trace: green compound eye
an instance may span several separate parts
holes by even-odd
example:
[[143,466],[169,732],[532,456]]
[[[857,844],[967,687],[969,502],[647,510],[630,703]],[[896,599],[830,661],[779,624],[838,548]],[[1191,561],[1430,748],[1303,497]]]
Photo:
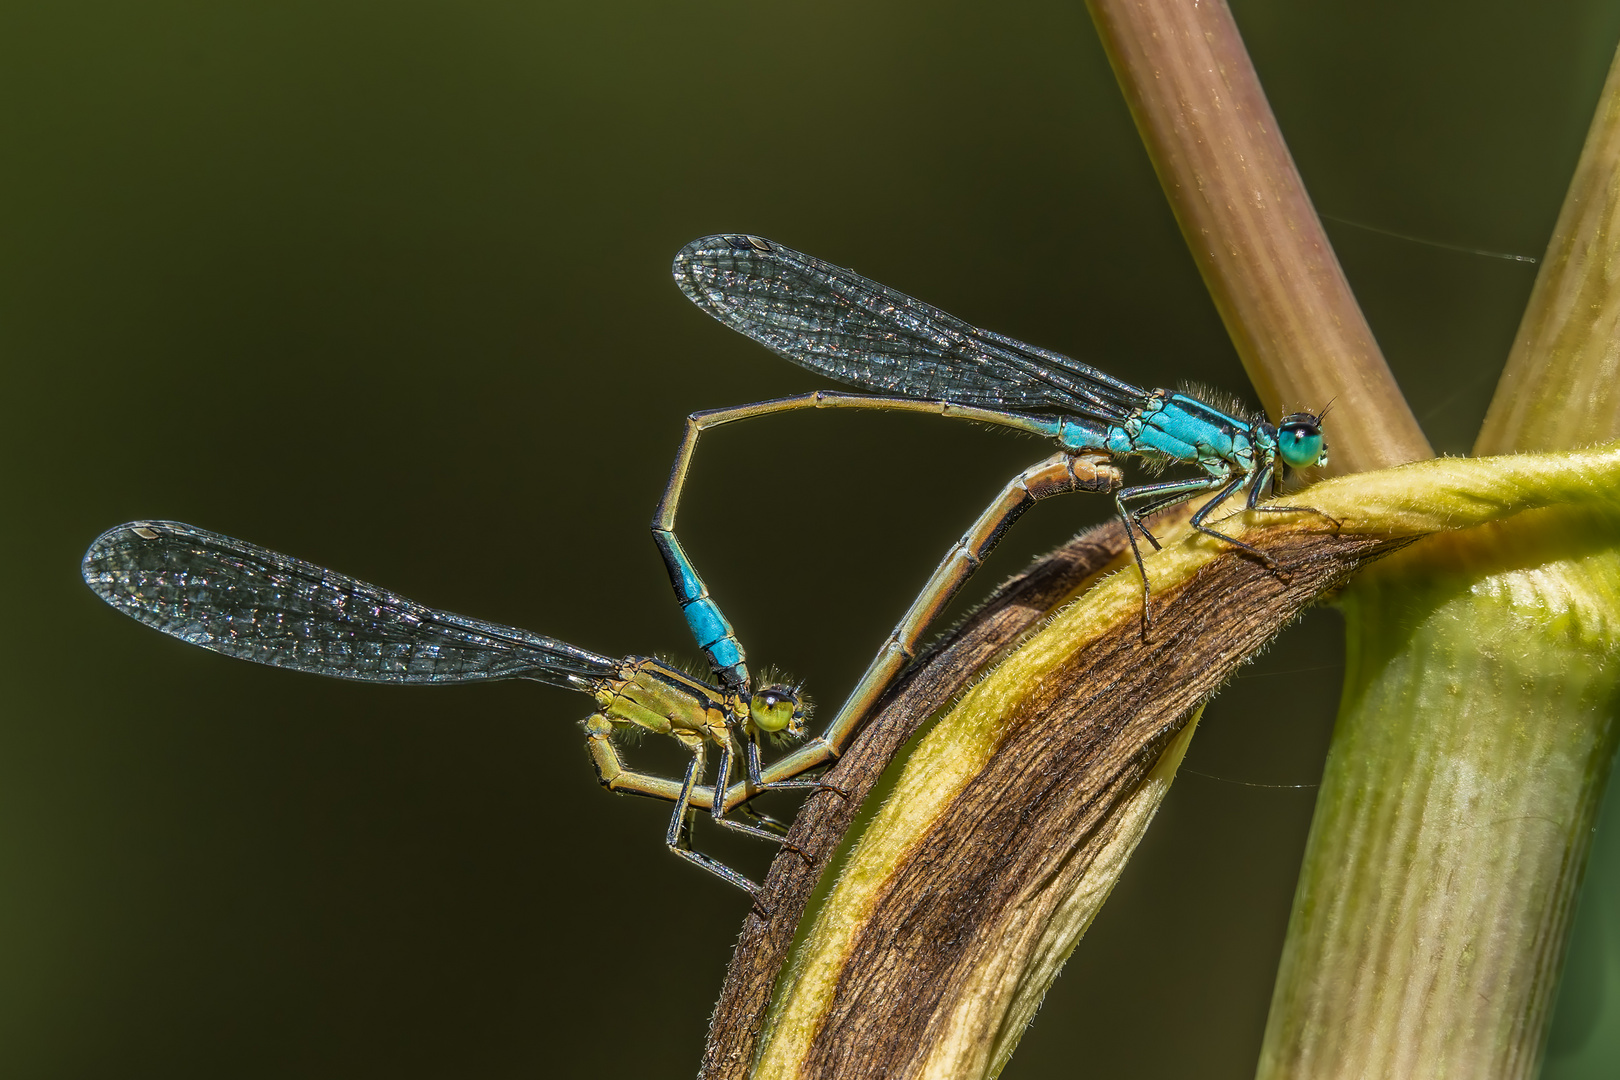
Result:
[[1317,417],[1309,414],[1295,414],[1284,418],[1277,431],[1278,454],[1287,465],[1294,468],[1305,468],[1327,464],[1325,443]]
[[785,687],[771,686],[762,689],[753,695],[749,706],[751,719],[762,732],[775,733],[791,728],[794,734],[803,729],[803,722],[799,712],[800,703],[797,694]]

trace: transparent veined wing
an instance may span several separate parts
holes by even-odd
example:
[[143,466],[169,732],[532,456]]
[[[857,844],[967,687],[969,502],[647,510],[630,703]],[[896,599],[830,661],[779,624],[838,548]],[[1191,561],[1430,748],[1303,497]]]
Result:
[[259,546],[179,522],[136,521],[108,530],[90,546],[81,568],[87,584],[106,602],[142,623],[190,643],[240,659],[346,679],[399,684],[453,683],[491,679],[525,678],[571,689],[589,689],[618,670],[619,662],[542,635],[437,610],[368,583]]
[[843,383],[882,394],[1000,409],[1068,412],[1109,422],[1122,420],[1149,400],[1144,391],[1066,356],[987,331],[854,272],[759,237],[725,233],[700,239],[683,247],[674,260],[673,274],[685,295],[714,318],[799,365]]

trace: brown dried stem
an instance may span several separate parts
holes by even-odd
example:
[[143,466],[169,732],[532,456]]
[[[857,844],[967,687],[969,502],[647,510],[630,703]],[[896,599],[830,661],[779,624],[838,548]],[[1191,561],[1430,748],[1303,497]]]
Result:
[[[1163,791],[1135,798],[1194,710],[1253,653],[1323,592],[1339,585],[1364,561],[1409,542],[1409,538],[1308,532],[1296,526],[1255,539],[1288,570],[1284,579],[1246,556],[1223,555],[1183,586],[1166,592],[1152,642],[1143,642],[1137,619],[1128,615],[1085,644],[997,716],[988,758],[918,835],[905,832],[904,853],[866,904],[837,906],[837,916],[818,919],[816,938],[831,938],[797,974],[789,1007],[776,1019],[759,1075],[858,1078],[987,1076],[1010,1054],[1030,1015],[1128,855]],[[854,922],[843,936],[836,925]]]

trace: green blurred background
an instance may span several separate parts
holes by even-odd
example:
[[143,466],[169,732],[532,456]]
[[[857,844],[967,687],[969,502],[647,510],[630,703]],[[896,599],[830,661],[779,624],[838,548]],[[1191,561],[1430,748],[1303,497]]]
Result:
[[[5,713],[0,725],[0,1076],[25,1077],[690,1076],[746,898],[663,851],[664,809],[597,790],[577,726],[586,698],[525,683],[417,691],[344,684],[228,661],[148,632],[101,605],[78,580],[77,559],[100,530],[135,517],[174,517],[300,555],[456,611],[517,624],[611,653],[692,653],[646,530],[686,413],[824,385],[711,322],[681,299],[666,270],[680,244],[711,231],[755,231],[861,271],[993,329],[1076,355],[1141,384],[1247,385],[1153,177],[1082,5],[1071,3],[263,3],[154,3],[57,3],[0,7],[0,343],[5,363]],[[1539,257],[1620,33],[1617,3],[1393,2],[1323,5],[1237,0],[1235,11],[1297,160],[1392,367],[1438,450],[1465,452],[1485,410],[1534,268],[1369,231]],[[1209,710],[1176,788],[1113,898],[1071,961],[1006,1075],[1251,1076],[1339,683],[1338,616],[1318,611],[1249,668]],[[703,443],[681,533],[756,661],[775,662],[836,703],[940,554],[1008,475],[1048,452],[1035,442],[930,418],[820,413],[714,433]],[[1578,926],[1546,1075],[1609,1077],[1620,1067],[1620,816],[1612,799]],[[1016,528],[973,595],[1107,511],[1106,499],[1046,502]],[[707,846],[757,874],[765,852],[708,832]],[[637,760],[674,767],[670,748],[645,743]]]

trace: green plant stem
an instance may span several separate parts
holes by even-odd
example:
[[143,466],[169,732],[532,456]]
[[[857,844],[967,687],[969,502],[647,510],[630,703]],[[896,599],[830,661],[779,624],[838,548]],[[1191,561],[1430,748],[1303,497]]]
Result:
[[1345,692],[1283,955],[1259,1077],[1516,1077],[1536,1074],[1586,851],[1615,746],[1620,669],[1613,647],[1620,622],[1620,524],[1613,517],[1542,514],[1459,537],[1431,540],[1361,575],[1343,600],[1350,646]]
[[1516,338],[1473,452],[1480,455],[1577,448],[1612,438],[1620,429],[1620,289],[1615,288],[1620,248],[1620,57],[1618,53],[1608,75],[1596,112]]
[[[1349,656],[1343,702],[1317,805],[1262,1052],[1259,1077],[1528,1077],[1538,1072],[1577,893],[1615,748],[1620,671],[1614,644],[1620,624],[1620,520],[1611,509],[1582,516],[1544,512],[1461,536],[1426,541],[1357,579],[1344,595]],[[1476,447],[1499,451],[1579,446],[1620,434],[1614,339],[1620,324],[1620,287],[1612,268],[1620,259],[1620,72],[1612,71],[1509,362]],[[1594,495],[1612,498],[1613,488],[1594,485]]]

